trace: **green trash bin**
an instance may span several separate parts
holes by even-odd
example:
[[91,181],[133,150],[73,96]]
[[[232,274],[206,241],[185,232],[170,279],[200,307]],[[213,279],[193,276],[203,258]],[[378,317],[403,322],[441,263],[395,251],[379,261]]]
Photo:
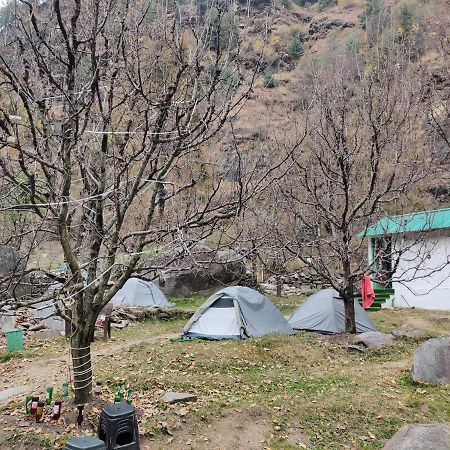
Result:
[[7,350],[10,352],[19,351],[23,350],[23,329],[13,329],[15,330],[7,331],[5,333],[7,344]]

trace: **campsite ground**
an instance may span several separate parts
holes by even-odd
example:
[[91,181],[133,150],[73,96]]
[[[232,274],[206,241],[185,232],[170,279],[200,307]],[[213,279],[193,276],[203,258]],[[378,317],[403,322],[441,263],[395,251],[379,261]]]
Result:
[[[400,340],[393,346],[361,353],[350,353],[342,344],[345,339],[328,338],[317,334],[302,333],[289,337],[273,336],[245,341],[206,342],[202,341],[179,342],[176,337],[184,323],[181,319],[163,322],[147,321],[122,330],[114,330],[112,343],[95,342],[95,377],[105,383],[104,395],[96,400],[87,413],[83,429],[78,430],[74,424],[74,406],[67,402],[65,418],[57,423],[46,421],[38,425],[27,422],[23,410],[25,393],[12,398],[10,402],[0,407],[0,448],[43,449],[58,448],[69,434],[92,432],[91,424],[95,426],[102,402],[112,401],[117,381],[124,377],[136,391],[135,404],[139,411],[142,449],[288,449],[293,448],[324,449],[378,449],[403,424],[413,422],[450,422],[450,392],[448,388],[413,384],[408,377],[413,351],[421,342],[417,340]],[[10,359],[0,352],[0,389],[27,384],[36,386],[35,391],[42,394],[49,383],[59,387],[65,378],[67,358],[65,343],[61,340],[54,342],[27,341],[25,352]],[[373,319],[382,331],[389,332],[397,329],[414,330],[419,329],[432,336],[450,335],[450,320],[438,320],[449,313],[413,310],[371,312]],[[160,402],[161,395],[168,390],[196,393],[198,402],[168,406]],[[285,314],[291,312],[299,298],[276,299]],[[178,300],[177,306],[186,309],[194,308],[203,301],[202,297]]]

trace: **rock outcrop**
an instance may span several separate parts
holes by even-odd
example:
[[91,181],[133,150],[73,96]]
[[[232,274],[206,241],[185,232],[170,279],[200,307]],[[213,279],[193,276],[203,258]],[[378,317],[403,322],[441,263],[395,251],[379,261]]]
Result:
[[431,339],[422,344],[416,351],[413,357],[413,367],[411,372],[411,376],[414,381],[435,384],[450,384],[450,337],[446,337],[444,338],[439,338]]

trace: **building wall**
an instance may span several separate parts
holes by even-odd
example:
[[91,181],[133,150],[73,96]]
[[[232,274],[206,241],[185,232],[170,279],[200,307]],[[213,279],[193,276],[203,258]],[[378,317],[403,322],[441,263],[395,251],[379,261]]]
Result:
[[402,255],[394,277],[393,287],[395,291],[395,301],[394,306],[401,307],[414,307],[427,309],[450,310],[450,236],[435,236],[431,235],[419,243],[406,239],[396,244],[406,252]]

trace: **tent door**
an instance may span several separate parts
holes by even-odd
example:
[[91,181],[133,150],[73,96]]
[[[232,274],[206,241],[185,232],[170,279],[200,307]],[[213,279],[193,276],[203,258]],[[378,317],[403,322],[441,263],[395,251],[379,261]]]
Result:
[[241,335],[239,322],[237,316],[237,312],[232,299],[228,297],[221,297],[209,307],[193,325],[189,330],[188,334],[220,339],[218,338],[240,337]]

